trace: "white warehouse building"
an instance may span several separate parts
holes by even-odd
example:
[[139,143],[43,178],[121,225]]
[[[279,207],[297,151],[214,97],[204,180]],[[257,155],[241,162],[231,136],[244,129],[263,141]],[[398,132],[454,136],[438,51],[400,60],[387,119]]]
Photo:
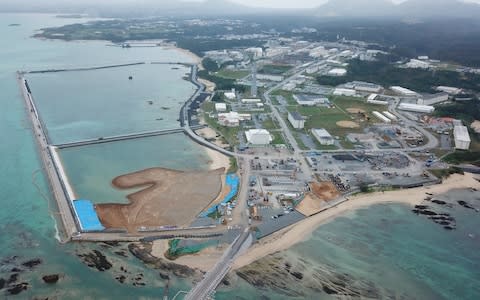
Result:
[[466,126],[455,126],[454,128],[454,132],[455,148],[458,149],[463,150],[467,150],[469,149],[471,140]]
[[356,96],[356,91],[352,89],[341,88],[337,88],[333,91],[333,95],[344,96]]
[[333,76],[342,76],[346,75],[347,71],[346,69],[340,68],[334,68],[329,71],[328,70],[328,75]]
[[215,103],[215,110],[218,112],[225,112],[227,109],[226,103]]
[[288,115],[288,119],[291,124],[293,128],[298,129],[303,129],[305,124],[305,119],[297,112],[289,112]]
[[461,93],[462,91],[462,89],[454,87],[444,86],[440,86],[436,87],[437,92],[438,91],[447,93],[452,95],[456,95]]
[[261,99],[255,98],[245,98],[240,101],[244,104],[249,104],[260,103],[261,101]]
[[431,94],[424,94],[417,100],[417,104],[424,105],[431,105],[448,101],[449,99],[449,94],[444,92],[439,92],[441,93]]
[[372,111],[373,115],[385,123],[391,123],[391,120],[379,112],[377,111]]
[[304,106],[314,106],[320,104],[330,104],[330,102],[328,98],[316,95],[295,94],[294,94],[293,97],[298,104]]
[[430,113],[434,112],[435,108],[432,106],[422,105],[405,103],[401,103],[398,108],[401,110],[416,112],[421,113]]
[[267,145],[271,143],[273,139],[269,132],[267,130],[263,129],[251,129],[247,131],[246,130],[245,134],[248,143],[254,145]]
[[413,91],[403,87],[397,86],[391,86],[390,89],[396,93],[406,96],[417,96],[417,93]]
[[312,133],[313,135],[318,141],[321,145],[333,145],[335,141],[334,139],[327,130],[323,129],[312,129]]
[[383,111],[383,115],[384,115],[389,118],[389,119],[393,121],[397,121],[398,119],[397,117],[388,111]]

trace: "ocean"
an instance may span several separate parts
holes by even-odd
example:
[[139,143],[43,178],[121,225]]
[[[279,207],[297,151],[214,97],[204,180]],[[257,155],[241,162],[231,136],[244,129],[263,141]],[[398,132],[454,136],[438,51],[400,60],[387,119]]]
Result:
[[[255,287],[234,275],[231,279],[234,287],[222,288],[216,294],[216,299],[251,299],[252,294],[261,299],[337,299],[335,295],[326,293],[324,287],[345,288],[354,295],[362,294],[364,298],[379,299],[480,299],[480,293],[480,247],[479,213],[459,206],[445,210],[457,219],[457,230],[449,232],[425,217],[413,214],[410,206],[399,204],[381,204],[355,211],[339,217],[315,230],[307,240],[295,245],[289,249],[269,256],[252,265],[253,269],[259,270],[258,280],[264,283],[263,287]],[[290,274],[280,271],[287,263],[292,266]],[[293,272],[300,272],[304,277],[300,280],[292,276]],[[480,201],[480,191],[469,202]],[[453,194],[451,198],[455,199],[458,194]],[[271,280],[273,284],[265,284]]]
[[[166,280],[160,277],[159,271],[145,265],[129,254],[125,245],[114,247],[105,244],[73,243],[63,245],[58,243],[53,202],[40,169],[40,163],[15,76],[16,70],[37,70],[49,68],[66,68],[150,61],[189,61],[188,57],[176,51],[156,48],[137,48],[125,49],[107,46],[105,41],[62,42],[31,39],[31,35],[39,28],[80,21],[35,14],[0,14],[0,31],[3,41],[0,51],[0,130],[2,137],[0,152],[2,156],[0,188],[1,193],[0,228],[2,246],[0,250],[0,278],[8,280],[14,274],[18,274],[17,282],[29,284],[27,290],[12,298],[25,299],[39,298],[60,299],[161,299],[165,291]],[[408,206],[400,205],[378,205],[342,216],[316,229],[311,237],[287,250],[266,258],[265,262],[288,263],[298,272],[294,278],[275,276],[275,269],[263,268],[265,279],[273,278],[281,282],[274,286],[254,287],[234,274],[230,275],[231,286],[221,288],[216,294],[216,299],[330,299],[336,296],[327,293],[329,287],[347,282],[354,292],[399,299],[480,299],[480,215],[474,211],[455,206],[452,213],[457,219],[457,231],[447,231],[424,217],[413,214]],[[181,135],[147,139],[138,143],[126,143],[124,148],[113,145],[82,149],[62,150],[62,158],[78,192],[99,201],[119,197],[125,194],[103,188],[117,171],[127,171],[143,167],[152,159],[155,165],[181,169],[206,168],[206,156],[197,146]],[[95,249],[101,250],[114,265],[104,273],[89,267],[77,256],[89,253]],[[171,299],[178,291],[188,289],[191,284],[188,280],[171,277],[167,294]],[[62,129],[69,120],[55,120],[53,113],[49,118],[58,141],[71,139]],[[169,92],[171,97],[179,99],[191,93],[191,86],[179,78],[179,87]],[[61,273],[61,279],[57,284],[49,285],[41,281],[44,274]],[[77,124],[75,138],[88,137],[89,125]],[[116,125],[97,124],[105,134],[115,132]],[[21,264],[35,258],[41,258],[41,264],[30,268]],[[142,96],[138,109],[143,110],[148,94]],[[122,273],[126,276],[124,285],[116,280]],[[145,153],[144,157],[135,157],[137,153]],[[135,284],[139,277],[144,285]],[[52,91],[47,90],[43,94],[49,96]],[[40,91],[42,83],[38,81],[37,87]],[[91,181],[89,175],[99,179]],[[127,253],[127,258],[118,253]],[[11,23],[22,24],[11,27]],[[129,120],[135,122],[135,115]],[[46,115],[48,108],[43,105]]]

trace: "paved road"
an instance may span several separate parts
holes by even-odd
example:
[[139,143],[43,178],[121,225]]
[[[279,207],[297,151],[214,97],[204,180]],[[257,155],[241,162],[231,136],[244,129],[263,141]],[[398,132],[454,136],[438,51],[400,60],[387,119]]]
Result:
[[185,300],[200,300],[207,299],[221,282],[226,275],[230,270],[234,259],[239,251],[249,247],[251,242],[249,238],[250,233],[247,227],[240,235],[229,247],[225,252],[221,259],[216,264],[213,269],[206,273],[202,281],[200,282],[186,295]]
[[[65,143],[59,144],[54,145],[61,149],[63,148],[76,147],[96,144],[113,142],[118,141],[149,137],[155,136],[172,134],[184,132],[184,128],[174,128],[172,129],[166,129],[150,131],[121,135],[106,137],[102,137],[94,139],[83,140]],[[203,128],[205,126],[196,126],[195,129],[199,128]]]
[[248,207],[247,203],[248,199],[249,181],[250,176],[251,172],[251,158],[242,158],[241,165],[241,172],[242,176],[238,194],[237,199],[237,206],[233,213],[233,223],[230,225],[244,225],[248,224],[248,218],[247,211]]
[[304,175],[308,181],[314,179],[314,175],[310,168],[309,168],[305,159],[301,154],[302,151],[299,146],[295,138],[291,132],[286,122],[282,117],[277,109],[272,103],[270,95],[273,91],[292,79],[301,74],[305,71],[306,67],[300,68],[292,75],[285,79],[281,82],[268,89],[264,94],[265,99],[267,104],[271,109],[281,128],[283,133],[293,150],[295,159],[300,162],[300,167]]

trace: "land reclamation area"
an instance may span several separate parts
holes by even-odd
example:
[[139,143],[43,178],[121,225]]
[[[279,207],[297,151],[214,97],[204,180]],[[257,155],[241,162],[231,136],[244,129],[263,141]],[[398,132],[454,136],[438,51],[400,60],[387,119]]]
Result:
[[126,228],[130,232],[136,232],[138,227],[177,226],[187,227],[202,210],[219,194],[222,189],[221,176],[226,169],[221,169],[205,172],[185,172],[159,168],[152,168],[117,177],[113,181],[114,186],[122,189],[141,187],[145,189],[129,195],[130,204],[103,204],[97,205],[96,209],[102,224],[108,228]]
[[[35,127],[41,151],[45,150],[50,160],[45,162],[45,166],[53,169],[62,187],[56,191],[66,195],[56,201],[67,201],[80,233],[102,230],[88,226],[98,218],[104,227],[113,231],[134,233],[165,228],[189,227],[199,213],[208,208],[213,201],[224,194],[223,175],[228,165],[228,158],[226,166],[219,164],[217,156],[211,155],[202,147],[177,131],[180,108],[194,93],[198,87],[191,83],[186,65],[158,62],[75,69],[48,70],[19,73],[19,78],[29,113]],[[79,202],[91,205],[87,216],[75,208]],[[75,229],[68,227],[67,234],[76,236]],[[145,132],[154,132],[154,135],[143,136]]]
[[175,128],[179,126],[177,121],[181,105],[193,94],[196,88],[187,78],[190,68],[180,64],[148,64],[140,63],[131,65],[90,70],[30,73],[25,75],[31,90],[39,112],[47,128],[48,134],[53,143],[56,144],[80,140],[147,131]]

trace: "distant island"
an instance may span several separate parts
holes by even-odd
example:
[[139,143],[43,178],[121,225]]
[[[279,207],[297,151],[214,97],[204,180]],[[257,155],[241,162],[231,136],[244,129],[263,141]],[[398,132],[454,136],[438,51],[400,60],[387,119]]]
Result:
[[78,14],[63,14],[61,15],[56,15],[56,18],[60,18],[73,19],[80,19],[86,17],[86,15]]
[[21,24],[16,23],[12,23],[7,26],[13,27],[16,26],[20,26]]

